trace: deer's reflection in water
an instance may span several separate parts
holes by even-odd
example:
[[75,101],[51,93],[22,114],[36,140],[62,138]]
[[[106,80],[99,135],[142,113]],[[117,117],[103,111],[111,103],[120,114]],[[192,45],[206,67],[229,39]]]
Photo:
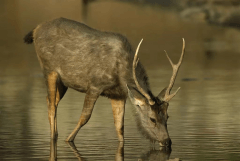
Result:
[[142,155],[140,159],[137,160],[139,161],[157,161],[155,160],[160,161],[167,161],[169,159],[171,152],[171,146],[170,148],[166,147],[162,147],[158,150],[157,150],[154,148],[153,148],[149,151],[146,153]]
[[170,157],[171,151],[172,151],[171,147],[160,147],[160,149],[158,150],[154,149],[154,148],[150,150],[150,151],[140,157],[142,158],[137,160],[139,161],[182,161],[178,158],[173,159],[169,159]]
[[[147,161],[145,160],[152,161],[156,161],[154,160],[161,161],[179,161],[179,159],[169,159],[171,152],[171,148],[164,147],[159,150],[152,149],[148,152],[142,155],[141,158],[138,159],[138,161]],[[57,161],[57,140],[51,139],[50,144],[50,154],[49,161]],[[124,144],[123,142],[119,142],[118,145],[115,155],[115,161],[124,161]],[[73,153],[79,161],[86,161],[87,159],[81,156],[80,152],[78,151],[76,146],[75,146],[74,142],[66,142],[72,151]]]
[[74,154],[78,159],[80,161],[86,161],[86,159],[82,157],[78,150],[77,149],[74,143],[75,142],[66,142],[74,153]]
[[[49,161],[57,161],[57,140],[53,139],[51,139],[50,144],[50,154]],[[115,156],[115,161],[123,161],[124,159],[124,143],[119,141],[118,146]],[[73,152],[76,157],[80,161],[85,161],[88,159],[83,158],[75,145],[74,142],[66,142]]]
[[57,159],[57,139],[51,139],[50,142],[50,154],[49,161],[56,161]]

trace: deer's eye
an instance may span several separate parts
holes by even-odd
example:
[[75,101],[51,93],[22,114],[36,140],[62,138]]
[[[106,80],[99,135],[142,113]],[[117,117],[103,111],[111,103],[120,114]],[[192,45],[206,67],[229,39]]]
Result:
[[154,118],[150,118],[150,120],[154,123],[156,123],[156,120]]

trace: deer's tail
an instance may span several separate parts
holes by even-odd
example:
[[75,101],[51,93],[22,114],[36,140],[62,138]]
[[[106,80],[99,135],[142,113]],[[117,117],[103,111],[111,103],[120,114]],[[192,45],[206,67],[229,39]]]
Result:
[[24,37],[24,42],[27,44],[29,44],[33,43],[34,38],[33,37],[33,30],[31,31]]

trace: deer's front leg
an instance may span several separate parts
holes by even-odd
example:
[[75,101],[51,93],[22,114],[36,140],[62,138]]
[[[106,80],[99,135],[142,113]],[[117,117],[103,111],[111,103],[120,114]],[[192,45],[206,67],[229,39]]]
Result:
[[124,161],[124,142],[119,142],[117,151],[115,155],[115,161]]
[[124,118],[125,108],[125,104],[126,100],[125,99],[123,100],[117,100],[111,99],[112,108],[113,112],[114,122],[116,129],[119,141],[124,141]]
[[84,104],[84,105],[80,118],[77,125],[73,131],[66,140],[67,141],[72,142],[75,138],[77,134],[81,127],[85,125],[89,120],[91,116],[95,103],[101,92],[100,91],[96,91],[90,90],[86,93]]

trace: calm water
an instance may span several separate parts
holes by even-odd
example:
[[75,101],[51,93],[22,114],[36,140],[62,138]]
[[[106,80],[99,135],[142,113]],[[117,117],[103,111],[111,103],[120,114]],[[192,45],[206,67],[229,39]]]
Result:
[[[48,160],[57,155],[58,160],[64,161],[73,160],[110,160],[123,160],[127,161],[148,160],[164,160],[168,158],[179,158],[183,160],[239,160],[240,154],[240,98],[240,31],[236,29],[218,27],[200,23],[183,21],[179,18],[178,14],[161,7],[134,3],[111,1],[96,1],[87,5],[83,5],[80,0],[63,1],[45,0],[40,1],[34,0],[0,0],[0,7],[0,91],[0,160]],[[90,121],[80,131],[75,140],[75,145],[68,145],[64,141],[74,128],[80,116],[83,103],[84,95],[73,90],[68,91],[58,107],[58,121],[59,137],[57,143],[50,142],[50,129],[47,116],[46,95],[46,90],[43,78],[33,45],[23,44],[22,37],[41,22],[61,16],[83,22],[97,29],[119,32],[127,36],[135,49],[141,38],[145,38],[140,50],[140,58],[149,75],[152,90],[156,94],[167,85],[171,75],[171,67],[165,56],[163,50],[167,50],[172,60],[176,62],[181,52],[182,42],[180,38],[184,37],[186,41],[186,55],[175,84],[174,88],[182,87],[177,96],[170,102],[168,128],[173,144],[171,153],[159,149],[158,145],[153,146],[138,132],[132,111],[132,107],[129,101],[127,103],[125,119],[125,144],[119,146],[115,130],[110,102],[107,98],[99,98]]]

